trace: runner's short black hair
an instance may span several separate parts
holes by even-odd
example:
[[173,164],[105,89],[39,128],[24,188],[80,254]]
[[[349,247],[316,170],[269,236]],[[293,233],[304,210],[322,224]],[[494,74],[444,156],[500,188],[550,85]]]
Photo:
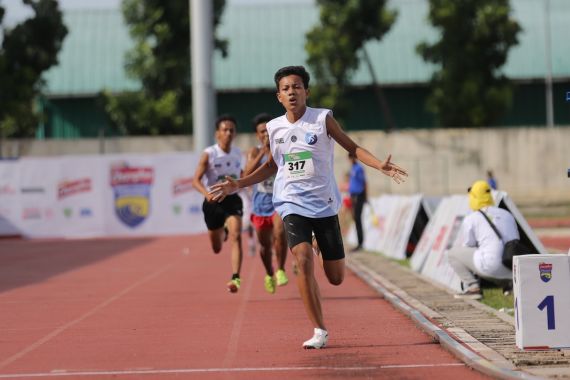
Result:
[[219,115],[215,122],[215,129],[218,130],[220,126],[223,121],[229,121],[233,122],[237,130],[237,124],[238,126],[236,119],[231,115],[228,114]]
[[280,69],[275,73],[274,78],[275,84],[278,92],[279,90],[279,81],[284,77],[291,75],[296,75],[302,78],[305,89],[309,88],[310,75],[303,66],[287,66]]
[[273,118],[270,114],[266,113],[260,113],[253,118],[252,123],[253,131],[257,133],[257,127],[259,124],[266,123],[273,119]]

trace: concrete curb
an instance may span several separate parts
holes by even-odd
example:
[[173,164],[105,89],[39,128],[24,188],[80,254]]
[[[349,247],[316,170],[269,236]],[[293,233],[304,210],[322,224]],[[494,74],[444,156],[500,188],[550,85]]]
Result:
[[[461,329],[453,329],[452,335],[438,326],[428,318],[438,317],[438,313],[432,310],[397,287],[382,276],[359,263],[347,260],[347,267],[365,282],[374,289],[395,307],[415,322],[419,327],[436,341],[470,367],[480,372],[493,377],[506,380],[519,379],[535,380],[541,378],[527,373],[515,370],[514,365],[494,351],[481,343]],[[489,360],[483,357],[483,351],[486,357],[492,356],[493,360]],[[423,314],[418,309],[423,310]]]

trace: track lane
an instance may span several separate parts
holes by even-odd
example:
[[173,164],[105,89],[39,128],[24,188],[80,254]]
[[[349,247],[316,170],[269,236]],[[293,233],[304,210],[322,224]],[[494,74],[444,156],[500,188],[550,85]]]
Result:
[[[200,236],[159,238],[97,261],[62,272],[46,280],[0,293],[0,308],[11,312],[0,314],[0,332],[4,338],[0,342],[0,375],[21,374],[55,377],[127,378],[165,379],[177,376],[196,378],[266,378],[270,376],[285,376],[289,378],[454,378],[484,378],[460,363],[350,272],[345,283],[338,287],[327,284],[320,269],[318,273],[326,321],[331,335],[328,349],[307,351],[301,349],[301,343],[313,333],[298,296],[294,277],[289,269],[290,284],[279,288],[274,296],[263,290],[263,272],[259,257],[244,257],[243,284],[238,294],[229,294],[224,288],[231,272],[228,246],[218,255],[211,254],[205,234]],[[81,254],[70,240],[64,246],[70,256]],[[92,240],[92,250],[97,250],[98,240]],[[36,252],[36,255],[50,255],[50,252]]]

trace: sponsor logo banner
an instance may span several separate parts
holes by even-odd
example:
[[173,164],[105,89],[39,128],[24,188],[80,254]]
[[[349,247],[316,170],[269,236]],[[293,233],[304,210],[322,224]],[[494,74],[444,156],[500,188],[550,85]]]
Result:
[[187,178],[175,178],[173,181],[172,188],[172,192],[173,196],[177,196],[191,191],[194,190],[192,183],[194,178],[190,177],[185,177]]
[[92,187],[92,182],[90,178],[84,178],[71,181],[63,181],[58,183],[58,187],[57,194],[59,200],[77,194],[91,191]]
[[138,226],[146,220],[150,213],[150,192],[154,178],[154,170],[150,167],[129,167],[125,165],[111,167],[111,184],[114,194],[114,200],[115,212],[118,218],[127,226],[133,228]]

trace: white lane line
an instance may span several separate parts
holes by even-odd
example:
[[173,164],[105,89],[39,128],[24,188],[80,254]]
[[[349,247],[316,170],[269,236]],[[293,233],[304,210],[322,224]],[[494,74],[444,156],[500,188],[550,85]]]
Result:
[[465,364],[463,363],[443,363],[439,364],[417,364],[395,365],[386,365],[379,367],[383,369],[398,368],[415,368],[436,367],[444,367],[461,366],[465,366]]
[[234,361],[238,351],[238,345],[242,327],[245,317],[246,307],[250,299],[253,284],[253,280],[259,265],[254,265],[253,269],[249,271],[249,274],[246,280],[245,286],[242,290],[243,294],[238,293],[236,295],[241,297],[239,308],[235,316],[229,341],[227,347],[225,356],[221,366],[230,368]]
[[368,371],[386,369],[411,368],[421,368],[444,367],[464,366],[464,363],[442,363],[438,364],[419,364],[397,365],[389,365],[358,367],[333,367],[326,366],[304,367],[267,367],[235,368],[211,368],[179,369],[160,369],[138,370],[120,370],[98,371],[82,371],[66,372],[59,370],[56,372],[32,373],[10,374],[0,374],[1,379],[36,377],[69,377],[73,376],[77,377],[82,376],[112,376],[145,375],[172,374],[211,373],[262,372],[308,371]]
[[0,369],[1,369],[19,359],[60,334],[70,328],[88,318],[140,285],[158,276],[167,270],[176,263],[172,262],[145,277],[124,289],[101,303],[86,313],[79,317],[61,326],[49,334],[40,339],[13,355],[0,362]]

